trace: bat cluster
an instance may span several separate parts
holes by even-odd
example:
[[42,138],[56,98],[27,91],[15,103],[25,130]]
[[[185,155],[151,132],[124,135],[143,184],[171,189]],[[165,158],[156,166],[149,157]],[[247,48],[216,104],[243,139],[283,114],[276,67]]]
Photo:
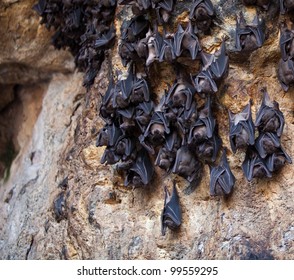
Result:
[[286,24],[284,22],[281,26],[280,33],[280,40],[279,44],[280,44],[281,55],[282,57],[279,62],[278,71],[278,77],[282,87],[284,91],[288,91],[290,84],[291,86],[294,82],[294,39],[293,41],[294,35],[294,30],[289,30]]
[[111,24],[113,21],[116,4],[116,0],[109,0],[99,1],[63,0],[59,1],[53,0],[39,0],[33,8],[42,18],[41,24],[45,24],[46,28],[50,29],[51,27],[56,31],[52,37],[52,43],[57,49],[68,48],[75,57],[75,61],[78,69],[86,73],[84,79],[84,85],[88,88],[93,84],[95,76],[99,70],[104,59],[104,51],[109,48],[114,41],[115,33],[115,29]]
[[147,13],[153,11],[155,11],[157,18],[157,20],[159,24],[166,23],[168,22],[171,14],[173,10],[176,0],[120,0],[117,2],[121,5],[131,5],[133,14],[137,16],[146,14]]
[[236,25],[235,46],[237,51],[241,51],[247,53],[247,52],[251,52],[259,48],[263,45],[265,38],[263,24],[262,20],[260,19],[256,16],[253,21],[251,25],[248,25],[246,21],[242,12],[241,12],[237,18],[236,19]]
[[[284,117],[282,113],[279,109],[279,104],[275,101],[271,101],[267,92],[266,89],[263,89],[263,100],[256,117],[255,124],[253,122],[251,115],[251,103],[248,104],[241,113],[235,114],[229,112],[230,124],[230,141],[232,150],[235,153],[237,149],[246,151],[246,155],[242,167],[244,173],[248,181],[250,181],[254,178],[258,178],[271,177],[273,172],[280,170],[285,164],[287,162],[292,163],[291,159],[281,146],[280,137],[281,137],[284,125]],[[255,126],[258,129],[259,135],[255,140]]]

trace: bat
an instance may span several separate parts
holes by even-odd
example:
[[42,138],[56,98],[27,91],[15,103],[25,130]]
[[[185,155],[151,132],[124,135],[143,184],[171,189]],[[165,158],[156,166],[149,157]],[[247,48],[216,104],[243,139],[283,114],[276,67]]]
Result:
[[151,162],[147,152],[145,149],[141,149],[138,153],[135,161],[131,167],[130,168],[125,180],[124,185],[127,186],[131,184],[135,187],[139,187],[146,186],[151,180],[153,176],[154,172],[153,164]]
[[101,164],[105,164],[104,163],[112,165],[120,161],[121,157],[120,155],[116,154],[115,149],[114,147],[108,147],[105,149],[100,161]]
[[203,160],[213,162],[215,161],[218,153],[221,147],[222,143],[222,141],[220,137],[214,132],[214,133],[212,136],[212,138],[209,138],[204,141],[200,143],[196,146],[196,152],[198,157]]
[[280,10],[281,14],[285,14],[286,12],[291,11],[294,9],[294,1],[292,0],[280,0]]
[[169,134],[170,132],[169,123],[165,116],[163,112],[159,111],[155,111],[144,133],[139,136],[140,143],[152,154],[156,153],[155,152],[154,149],[150,144],[154,145],[152,146],[157,146],[161,144],[165,141],[165,135]]
[[149,29],[149,21],[142,15],[133,18],[129,21],[123,23],[121,29],[121,39],[131,43],[133,43],[145,37]]
[[232,191],[236,180],[232,172],[231,171],[227,160],[226,151],[227,150],[223,149],[223,152],[219,165],[215,167],[210,167],[210,195],[213,196],[219,196],[223,195],[225,196],[229,195]]
[[159,33],[157,29],[155,31],[148,39],[147,45],[148,49],[148,56],[146,62],[146,66],[148,66],[155,61],[158,61],[160,56],[160,54],[163,44],[163,39],[161,35]]
[[175,160],[177,151],[181,146],[181,139],[175,130],[174,132],[173,132],[167,136],[166,141],[163,147],[161,148],[155,161],[155,165],[156,165],[165,170],[169,172],[172,167]]
[[136,76],[133,82],[132,91],[130,97],[130,102],[133,102],[131,103],[136,104],[144,102],[149,102],[150,100],[150,96],[149,87],[147,81],[143,78],[138,79]]
[[174,182],[172,195],[170,195],[166,186],[164,188],[165,194],[164,205],[161,216],[161,232],[163,236],[166,234],[166,229],[168,228],[172,230],[176,230],[181,224],[182,217],[180,204],[175,182]]
[[208,67],[207,71],[206,69],[202,69],[202,71],[195,76],[191,76],[192,81],[195,88],[198,94],[203,98],[207,95],[205,94],[216,93],[218,90],[218,88],[216,83],[214,79],[213,78],[212,73]]
[[97,148],[99,146],[104,146],[113,147],[116,143],[119,138],[122,134],[122,130],[114,124],[110,124],[112,125],[107,125],[100,130],[97,137],[96,144]]
[[211,25],[212,21],[212,19],[215,15],[215,13],[213,5],[211,1],[209,0],[195,0],[191,8],[191,13],[190,11],[189,19],[196,22],[196,25],[198,29],[204,32],[208,31]]
[[120,138],[117,142],[115,146],[115,153],[120,156],[121,156],[122,160],[125,161],[131,156],[134,151],[136,147],[136,144],[134,138],[127,137],[123,135]]
[[266,88],[265,88],[263,89],[262,90],[263,94],[263,98],[262,103],[258,111],[256,116],[255,127],[257,127],[260,133],[261,132],[276,132],[278,137],[280,137],[283,131],[285,121],[284,120],[284,116],[282,112],[280,111],[279,107],[279,103],[275,101],[271,101],[267,91],[266,92]]
[[121,58],[123,66],[126,67],[129,62],[132,61],[137,61],[138,59],[138,55],[136,50],[134,44],[128,42],[124,40],[121,40],[121,43],[119,44],[119,48],[118,52]]
[[276,133],[268,132],[263,132],[265,133],[260,133],[256,140],[255,141],[255,147],[259,154],[262,159],[266,158],[266,156],[267,156],[278,151],[278,150],[281,146],[280,140]]
[[154,103],[151,101],[147,102],[144,102],[140,103],[136,106],[135,113],[135,119],[142,133],[143,132],[144,132],[148,125],[150,121],[153,114],[154,108]]
[[244,5],[256,5],[264,9],[264,10],[268,10],[268,8],[271,2],[271,0],[243,0]]
[[291,164],[292,162],[292,161],[289,155],[280,147],[277,151],[272,154],[267,156],[265,160],[266,164],[267,167],[270,172],[275,172],[280,170],[286,163],[287,162]]
[[95,47],[100,48],[109,48],[114,42],[115,34],[115,30],[114,26],[111,26],[107,32],[102,33],[100,37],[95,41]]
[[289,30],[286,23],[282,23],[280,29],[280,38],[279,42],[282,58],[285,61],[287,61],[289,57],[294,58],[294,39],[293,41],[294,36],[294,32],[293,30]]
[[99,111],[101,117],[108,123],[113,119],[115,112],[114,107],[113,109],[114,90],[114,85],[113,78],[111,78],[109,83],[108,88],[104,96],[101,95],[101,105]]
[[272,174],[268,168],[266,163],[265,160],[260,157],[259,154],[254,147],[255,146],[249,146],[247,149],[245,158],[242,164],[242,169],[247,180],[250,181],[254,178],[262,178],[266,177],[271,178]]
[[187,50],[190,54],[192,60],[195,60],[198,54],[201,50],[201,46],[199,42],[198,38],[193,29],[191,22],[190,21],[185,31],[182,26],[178,24],[178,28],[177,31],[174,35],[174,51],[177,57],[181,56],[182,52]]
[[201,179],[202,167],[202,163],[196,158],[195,154],[190,151],[188,147],[188,146],[185,145],[183,146],[177,150],[175,163],[173,167],[172,172],[179,175],[184,178],[191,183],[192,182],[197,181]]
[[212,138],[213,134],[215,130],[216,122],[212,115],[211,106],[211,100],[209,96],[206,101],[205,107],[199,112],[198,120],[192,126],[189,132],[188,140],[188,144],[196,144],[200,143],[204,141],[208,138]]
[[167,36],[166,34],[163,39],[163,43],[161,48],[159,58],[159,62],[165,61],[167,62],[171,62],[175,60],[176,59],[176,55],[174,49],[174,40],[173,35]]
[[158,21],[161,25],[163,22],[167,23],[169,19],[170,15],[171,11],[172,12],[174,4],[174,0],[163,0],[161,1],[152,1],[153,7],[156,10],[157,18]]
[[67,203],[65,193],[63,190],[62,192],[60,192],[54,201],[53,206],[55,217],[56,221],[59,222],[64,219],[67,219],[68,214],[67,211]]
[[187,136],[189,135],[189,131],[192,125],[196,122],[198,115],[196,104],[196,103],[197,102],[193,101],[189,109],[187,111],[185,107],[183,107],[178,111],[178,115],[176,118],[177,122],[177,126],[181,129],[184,135]]
[[46,9],[47,3],[47,1],[45,0],[39,0],[38,3],[33,6],[33,9],[40,15],[38,16],[43,16]]
[[247,106],[244,108],[242,112],[235,114],[233,114],[230,110],[229,113],[230,129],[229,136],[231,147],[233,152],[235,153],[237,149],[243,149],[247,147],[249,145],[254,145],[255,139],[254,135],[255,133],[255,128],[252,120],[251,111],[251,102],[249,102]]
[[236,22],[237,20],[236,29],[235,42],[237,51],[253,51],[262,46],[264,42],[265,38],[265,36],[263,30],[262,23],[256,16],[253,21],[251,25],[247,25],[247,23],[244,17],[242,11],[239,16],[239,19],[237,16]]
[[285,62],[283,59],[280,59],[278,69],[278,78],[282,87],[285,92],[287,92],[291,84],[292,85],[294,82],[294,64],[293,60],[289,57]]

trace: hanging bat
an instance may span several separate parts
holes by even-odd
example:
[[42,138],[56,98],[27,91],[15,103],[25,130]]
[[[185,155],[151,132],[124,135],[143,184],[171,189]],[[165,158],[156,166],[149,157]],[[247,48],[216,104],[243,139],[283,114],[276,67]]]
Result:
[[166,139],[166,141],[163,147],[161,148],[155,161],[155,165],[156,165],[165,170],[169,172],[172,167],[175,160],[177,151],[181,146],[181,139],[176,131],[174,131],[174,132],[168,135]]
[[134,138],[123,136],[121,136],[118,140],[115,146],[115,153],[120,156],[123,161],[125,161],[131,156],[134,151],[136,147],[136,144]]
[[115,120],[118,121],[120,129],[122,130],[124,134],[128,134],[128,132],[129,132],[133,133],[136,125],[135,122],[134,116],[135,108],[131,106],[130,106],[124,109],[117,109],[117,117],[119,117]]
[[293,10],[294,8],[294,1],[292,0],[280,0],[280,10],[281,14],[285,14],[285,13]]
[[268,10],[268,8],[271,2],[271,0],[243,0],[244,5],[256,5],[264,9],[264,10]]
[[191,22],[190,21],[185,31],[180,24],[178,27],[177,31],[174,36],[174,50],[177,57],[181,56],[182,52],[187,50],[190,54],[192,60],[195,60],[198,54],[201,50],[201,46],[199,42],[198,38],[193,29]]
[[146,66],[148,66],[155,61],[158,61],[159,59],[163,44],[163,39],[156,27],[156,29],[154,32],[148,39],[147,45],[148,49],[148,56],[146,62]]
[[101,34],[100,38],[97,39],[95,43],[95,47],[100,48],[109,48],[114,42],[115,34],[115,30],[114,26],[111,26],[108,31]]
[[101,129],[99,133],[98,134],[96,142],[96,146],[104,146],[113,147],[116,143],[119,138],[122,134],[122,130],[114,124],[110,124],[112,125],[107,125]]
[[181,209],[178,195],[175,182],[174,182],[172,195],[170,195],[166,186],[164,188],[165,193],[164,206],[161,216],[161,230],[163,237],[166,233],[166,229],[168,228],[172,230],[176,230],[181,224],[182,215],[181,214]]
[[101,158],[100,163],[103,164],[105,163],[109,165],[112,165],[120,161],[121,160],[121,156],[117,154],[114,147],[107,147],[104,151],[104,152]]
[[155,152],[153,146],[157,146],[161,144],[165,141],[165,136],[170,133],[169,123],[165,116],[163,112],[157,111],[153,113],[153,115],[150,122],[147,127],[144,133],[140,136],[139,137],[140,143],[152,154],[156,153]]
[[150,100],[150,96],[149,87],[146,80],[143,78],[139,78],[139,79],[136,77],[133,82],[132,91],[130,97],[130,102],[133,102],[131,103],[136,104],[144,102],[149,102]]
[[250,181],[254,178],[262,178],[267,177],[271,179],[272,175],[266,164],[265,160],[261,158],[258,152],[254,147],[255,146],[249,146],[247,149],[245,158],[243,163],[242,164],[242,169],[247,180]]
[[263,98],[262,103],[256,116],[255,127],[257,127],[260,133],[261,132],[276,132],[278,137],[280,137],[283,131],[284,125],[284,116],[282,112],[280,111],[278,102],[274,101],[271,101],[267,91],[266,92],[266,88],[262,89],[263,94]]
[[121,58],[123,66],[126,67],[129,62],[138,60],[138,56],[137,51],[135,48],[135,45],[131,43],[124,40],[121,40],[120,45],[119,43],[119,48],[118,52]]
[[33,6],[33,9],[40,15],[38,16],[43,16],[46,9],[47,3],[47,1],[45,0],[39,0],[38,3]]
[[293,60],[289,57],[285,62],[283,59],[280,59],[278,69],[278,78],[282,87],[285,92],[287,92],[291,84],[292,85],[294,82],[294,64]]
[[189,109],[187,110],[183,107],[179,110],[176,118],[177,122],[177,124],[176,124],[181,130],[185,137],[184,141],[186,141],[186,137],[189,135],[189,131],[192,125],[196,122],[198,115],[196,104],[196,103],[197,102],[193,101]]
[[285,152],[283,148],[280,147],[276,152],[270,155],[269,154],[265,160],[267,167],[270,172],[275,172],[280,170],[286,163],[287,162],[291,164],[292,162],[292,161],[289,155]]
[[216,93],[218,90],[217,84],[213,78],[212,73],[209,68],[207,70],[203,69],[202,70],[202,71],[195,76],[191,76],[192,81],[195,88],[198,94],[203,98],[208,94],[212,93]]
[[172,12],[174,4],[174,0],[164,0],[160,1],[151,1],[156,11],[157,17],[158,22],[161,24],[164,22],[165,23],[167,23],[170,17],[170,13]]
[[141,131],[141,132],[145,132],[145,130],[147,127],[150,121],[153,114],[154,108],[154,103],[151,101],[147,102],[144,102],[140,103],[136,106],[135,113],[135,119]]
[[267,156],[278,151],[281,146],[280,140],[276,133],[268,132],[263,132],[265,133],[260,133],[258,137],[255,141],[255,147],[259,154],[262,159],[266,158],[266,156]]
[[202,167],[202,163],[196,158],[195,154],[194,154],[189,150],[188,146],[181,146],[181,148],[177,150],[176,158],[175,163],[173,167],[172,172],[179,175],[184,178],[191,183],[192,182],[196,181],[201,180]]
[[141,149],[138,153],[135,161],[131,168],[130,168],[128,173],[126,177],[124,185],[127,186],[131,184],[135,187],[139,187],[146,186],[151,180],[153,176],[154,172],[153,164],[151,162],[147,152],[145,149]]
[[211,109],[211,100],[208,96],[205,106],[199,113],[198,119],[194,125],[193,124],[189,132],[188,140],[188,144],[198,144],[204,141],[208,138],[212,137],[215,130],[216,123],[214,118],[213,117]]
[[114,89],[114,85],[113,78],[111,77],[108,88],[104,96],[101,95],[101,104],[99,112],[100,110],[100,115],[105,122],[110,123],[114,117],[115,111],[113,107]]
[[226,152],[224,148],[223,153],[219,165],[215,167],[211,167],[210,170],[210,195],[215,196],[225,195],[225,196],[229,195],[232,191],[236,180],[233,174],[230,169],[227,159]]
[[196,22],[196,25],[198,29],[204,32],[208,31],[211,25],[212,21],[212,19],[215,15],[215,13],[213,5],[211,1],[209,0],[195,0],[192,6],[191,11],[189,17],[189,19]]
[[249,103],[243,110],[243,111],[237,114],[233,114],[230,110],[229,112],[230,130],[229,138],[232,150],[235,153],[237,149],[243,149],[247,147],[249,145],[254,145],[255,139],[255,130],[251,114],[251,102],[249,102]]
[[287,61],[289,57],[294,58],[294,39],[293,41],[294,36],[294,32],[293,30],[289,30],[286,23],[282,23],[280,29],[280,38],[279,42],[282,58],[285,61]]
[[148,32],[150,23],[149,22],[143,15],[141,15],[133,18],[129,21],[122,24],[121,31],[121,39],[133,43],[145,37],[146,33]]
[[159,58],[159,62],[163,62],[164,61],[172,63],[176,58],[176,55],[174,49],[174,39],[173,35],[169,35],[165,34],[163,39],[163,43],[161,48]]
[[238,51],[253,51],[262,46],[264,42],[265,38],[261,21],[256,17],[254,19],[251,25],[247,25],[247,23],[244,17],[242,11],[239,16],[239,19],[237,16],[236,33],[235,39],[236,49]]
[[199,159],[210,162],[214,162],[215,161],[222,144],[222,141],[220,137],[214,132],[212,136],[212,138],[209,138],[204,141],[200,143],[196,146],[196,152]]

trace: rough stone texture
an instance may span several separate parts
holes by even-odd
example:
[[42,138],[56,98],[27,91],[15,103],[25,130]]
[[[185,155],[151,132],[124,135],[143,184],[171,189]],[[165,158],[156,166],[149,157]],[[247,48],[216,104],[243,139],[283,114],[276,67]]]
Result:
[[[174,175],[167,175],[158,169],[154,180],[148,188],[134,190],[123,187],[123,180],[112,166],[104,166],[99,163],[104,148],[95,148],[95,140],[98,130],[103,124],[97,114],[101,95],[106,91],[108,79],[110,69],[124,71],[117,55],[117,43],[105,61],[91,91],[84,96],[85,91],[81,86],[82,74],[64,74],[67,57],[52,49],[47,54],[39,48],[49,44],[48,33],[43,27],[37,27],[38,20],[35,16],[34,25],[40,38],[45,38],[42,44],[20,44],[21,58],[14,52],[14,63],[24,63],[29,67],[44,69],[45,74],[58,72],[50,82],[22,88],[24,94],[44,92],[44,100],[32,101],[23,106],[22,121],[16,135],[19,145],[19,153],[12,165],[9,180],[0,184],[0,258],[7,259],[198,259],[294,259],[294,253],[294,176],[294,165],[287,165],[271,179],[246,181],[240,167],[244,157],[244,153],[228,154],[229,161],[237,180],[234,193],[229,199],[211,198],[209,194],[209,167],[205,166],[203,179],[199,187],[190,195],[185,195],[183,191],[187,185],[186,181]],[[278,14],[277,7],[273,6],[267,13],[259,11],[266,19],[267,29],[267,38],[263,47],[245,58],[233,52],[235,20],[232,16],[242,9],[246,17],[253,19],[255,8],[244,8],[239,1],[214,1],[218,16],[211,36],[200,38],[206,49],[211,51],[219,46],[222,36],[228,36],[227,46],[230,53],[230,65],[229,74],[217,95],[217,102],[214,108],[224,145],[229,148],[227,108],[237,113],[252,99],[253,120],[261,102],[260,88],[267,86],[271,98],[278,101],[286,119],[286,124],[282,138],[282,144],[287,152],[294,158],[293,134],[294,130],[294,88],[290,89],[285,95],[277,79],[276,71],[280,53],[278,46],[279,33],[275,23],[283,19]],[[163,186],[168,185],[171,189],[173,179],[177,181],[184,222],[178,232],[168,231],[165,237],[160,236],[160,216],[163,205]],[[155,93],[162,93],[166,82],[172,82],[176,75],[167,64],[152,66],[155,72],[152,86]],[[32,2],[27,0],[15,3],[1,8],[1,16],[10,13],[19,13],[12,5],[21,5],[28,8],[25,17],[29,18],[26,25],[22,19],[22,30],[26,30],[34,15],[29,9]],[[8,43],[10,37],[6,35],[5,48],[9,54],[14,48]],[[187,13],[183,12],[175,22],[187,22]],[[39,61],[31,60],[31,54],[42,55]],[[54,56],[61,58],[53,67],[51,63]],[[182,12],[184,3],[179,0],[178,10]],[[35,108],[29,119],[29,104]],[[38,81],[31,73],[27,81]],[[125,13],[120,6],[117,13],[121,16]],[[5,55],[1,54],[0,65],[5,61]],[[12,77],[11,84],[21,83]],[[122,24],[118,16],[117,29]],[[32,133],[27,132],[26,126],[31,127]],[[20,32],[18,36],[23,39],[24,33]]]

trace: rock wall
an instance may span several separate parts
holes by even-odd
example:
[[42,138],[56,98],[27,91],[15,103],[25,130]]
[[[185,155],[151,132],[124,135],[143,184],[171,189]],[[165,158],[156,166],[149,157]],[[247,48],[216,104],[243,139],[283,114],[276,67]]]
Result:
[[[72,56],[65,51],[58,51],[50,46],[50,32],[38,25],[39,19],[31,9],[34,1],[4,1],[0,6],[1,40],[0,68],[1,100],[1,135],[4,151],[9,139],[13,141],[15,149],[18,153],[12,163],[8,179],[2,181],[0,187],[0,258],[5,259],[294,259],[294,223],[293,219],[294,205],[293,198],[294,186],[293,165],[288,164],[270,179],[255,179],[249,184],[240,169],[245,154],[228,152],[229,163],[236,178],[235,190],[229,199],[209,197],[209,169],[206,165],[201,183],[195,191],[188,195],[184,191],[188,182],[175,175],[167,175],[158,168],[152,184],[146,188],[134,189],[123,187],[123,180],[113,167],[100,164],[100,159],[104,149],[95,147],[96,136],[103,123],[97,114],[100,103],[100,94],[104,94],[107,88],[110,70],[115,74],[119,71],[126,71],[121,64],[117,51],[117,42],[107,56],[91,90],[87,92],[82,86],[83,74],[74,72]],[[235,16],[241,9],[249,20],[257,13],[255,8],[245,8],[240,1],[230,1],[214,0],[217,16],[211,35],[200,39],[206,50],[211,51],[218,47],[224,35],[227,39],[227,47],[230,58],[229,73],[217,95],[217,104],[214,109],[224,146],[230,150],[228,135],[229,128],[227,109],[238,112],[251,100],[254,120],[262,98],[260,89],[266,86],[271,98],[278,101],[286,121],[282,141],[284,148],[293,159],[294,107],[293,98],[294,88],[284,93],[277,79],[277,65],[280,58],[278,21],[288,20],[287,16],[280,16],[277,5],[272,5],[267,12],[257,9],[266,22],[266,40],[263,46],[248,57],[242,57],[234,52]],[[183,218],[181,228],[175,232],[168,230],[166,236],[161,236],[160,219],[164,197],[163,186],[171,188],[173,179],[177,182]],[[171,83],[175,78],[175,73],[169,65],[159,64],[151,68],[155,76],[151,86],[157,94],[162,94],[167,82]],[[173,25],[187,22],[187,13],[184,9],[185,2],[178,1],[177,11],[178,15]],[[117,35],[123,18],[131,11],[122,7],[117,7]],[[2,137],[9,127],[10,137]]]

